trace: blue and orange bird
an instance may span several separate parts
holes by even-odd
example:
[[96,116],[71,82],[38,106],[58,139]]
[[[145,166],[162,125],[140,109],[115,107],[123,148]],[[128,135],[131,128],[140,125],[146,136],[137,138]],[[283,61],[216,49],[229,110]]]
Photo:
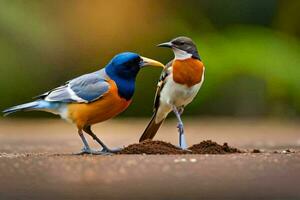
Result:
[[204,65],[201,60],[194,42],[189,37],[177,37],[169,42],[163,43],[157,46],[170,48],[174,51],[175,58],[168,63],[162,73],[158,83],[154,103],[154,113],[152,118],[141,137],[139,142],[149,139],[153,139],[158,130],[165,119],[172,110],[176,116],[178,121],[179,139],[179,146],[183,149],[187,148],[184,132],[184,127],[181,118],[184,108],[187,105],[194,99],[202,85],[204,78]]
[[[142,67],[151,65],[152,66],[165,67],[162,63],[139,55],[135,53],[125,52],[117,55],[102,69],[98,71],[80,76],[65,83],[66,84],[51,90],[37,97],[38,100],[9,108],[3,111],[5,116],[6,115],[19,111],[31,111],[33,110],[44,111],[60,115],[62,118],[74,123],[78,129],[78,133],[82,141],[84,146],[80,154],[100,154],[113,153],[117,151],[110,149],[92,132],[91,127],[92,125],[109,119],[114,117],[126,109],[130,105],[135,89],[135,78]],[[88,134],[102,146],[102,150],[98,151],[92,150],[84,136],[84,132]]]

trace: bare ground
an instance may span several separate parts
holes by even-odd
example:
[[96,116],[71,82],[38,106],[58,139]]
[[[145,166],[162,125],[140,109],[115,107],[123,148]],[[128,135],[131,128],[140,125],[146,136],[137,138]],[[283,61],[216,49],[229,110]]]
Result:
[[[206,119],[187,119],[186,128],[188,143],[192,145],[208,138],[222,144],[226,141],[232,146],[242,149],[262,149],[264,153],[255,154],[251,153],[222,155],[126,155],[104,156],[75,156],[71,154],[80,150],[81,146],[80,140],[76,133],[76,129],[69,124],[55,120],[32,120],[28,121],[14,120],[0,120],[0,199],[161,199],[300,199],[300,192],[299,188],[300,180],[300,126],[298,122],[265,121],[243,120],[245,121]],[[137,141],[147,122],[142,120],[130,120],[116,120],[95,126],[95,132],[110,146],[114,147],[128,145]],[[168,121],[157,135],[157,139],[176,143],[177,138],[175,121]],[[273,153],[274,149],[280,152],[285,149],[293,149],[296,153]],[[93,148],[99,147],[94,143]]]

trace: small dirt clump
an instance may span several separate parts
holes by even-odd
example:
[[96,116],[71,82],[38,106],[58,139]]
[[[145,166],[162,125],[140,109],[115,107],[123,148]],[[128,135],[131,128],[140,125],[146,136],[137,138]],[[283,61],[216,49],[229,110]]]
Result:
[[183,150],[176,146],[166,142],[161,141],[157,141],[147,140],[140,143],[132,144],[128,146],[121,150],[118,154],[167,154],[171,155],[178,154],[219,154],[238,153],[242,153],[242,151],[236,148],[230,147],[226,142],[222,145],[217,144],[217,143],[210,140],[204,141],[203,141],[188,148],[188,150]]
[[253,149],[251,153],[261,153],[261,150],[257,149]]
[[222,145],[217,144],[217,143],[210,140],[205,140],[207,141],[203,141],[198,144],[192,145],[194,146],[189,147],[189,150],[191,150],[193,154],[220,154],[237,153],[242,153],[242,151],[236,148],[231,147],[226,143],[225,143]]

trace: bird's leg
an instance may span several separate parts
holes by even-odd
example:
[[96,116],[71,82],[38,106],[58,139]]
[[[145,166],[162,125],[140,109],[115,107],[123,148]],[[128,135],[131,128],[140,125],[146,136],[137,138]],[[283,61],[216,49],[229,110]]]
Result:
[[111,149],[106,146],[92,131],[91,128],[91,126],[86,126],[85,128],[84,126],[84,131],[88,134],[101,145],[102,149],[99,153],[98,151],[98,154],[107,154],[116,153],[122,150],[120,149]]
[[183,111],[182,110],[181,114],[175,106],[173,106],[173,111],[177,118],[178,122],[178,126],[177,126],[179,133],[179,145],[181,149],[187,149],[187,146],[184,133],[184,126],[180,116]]
[[178,107],[177,109],[180,116],[183,114],[184,110],[184,106],[180,106],[182,107]]
[[86,139],[83,134],[82,129],[78,129],[78,133],[84,145],[84,146],[81,151],[82,152],[78,153],[78,155],[87,154],[91,154],[91,152],[92,152]]

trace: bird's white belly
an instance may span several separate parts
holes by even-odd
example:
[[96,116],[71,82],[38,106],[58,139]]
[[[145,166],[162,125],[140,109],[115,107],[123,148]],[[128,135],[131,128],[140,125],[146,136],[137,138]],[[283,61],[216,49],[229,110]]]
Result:
[[204,80],[203,76],[201,82],[191,87],[174,82],[173,77],[169,76],[167,79],[165,84],[160,94],[160,102],[159,107],[157,111],[156,119],[155,119],[157,123],[164,119],[172,109],[173,105],[174,106],[178,107],[185,106],[191,102],[197,94]]
[[191,102],[197,94],[202,84],[202,81],[199,83],[191,87],[189,87],[185,85],[179,84],[175,82],[174,81],[172,76],[170,76],[166,82],[164,87],[161,92],[160,97],[160,103],[164,104],[168,104],[172,106],[180,107],[181,106],[185,106]]

